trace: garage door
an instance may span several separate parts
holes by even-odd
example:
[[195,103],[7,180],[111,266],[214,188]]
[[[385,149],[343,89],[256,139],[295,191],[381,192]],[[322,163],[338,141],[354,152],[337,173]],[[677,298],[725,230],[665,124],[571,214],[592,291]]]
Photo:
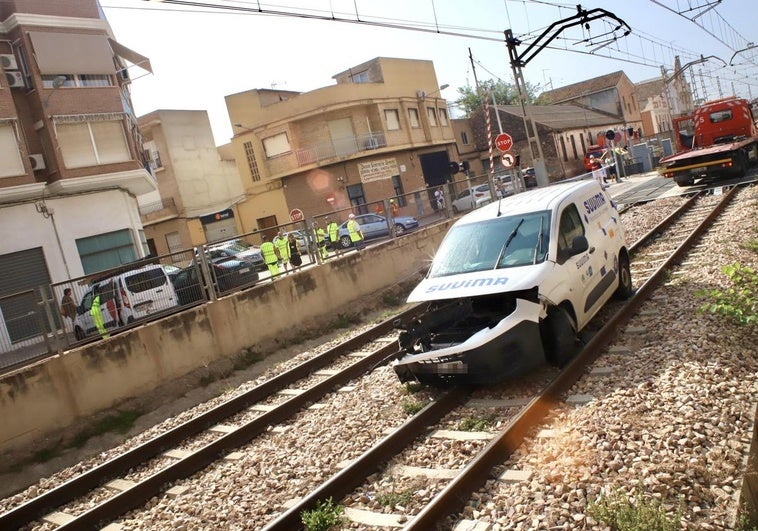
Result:
[[206,237],[206,241],[210,243],[215,241],[231,239],[238,235],[236,224],[234,218],[229,218],[205,224],[204,227]]
[[[0,278],[0,308],[5,327],[8,331],[11,342],[16,342],[40,335],[39,324],[37,316],[37,297],[31,294],[15,295],[11,297],[6,297],[26,290],[42,288],[46,296],[50,296],[50,276],[45,260],[43,249],[39,247],[18,252],[0,255],[0,271],[4,271]],[[58,317],[57,313],[53,313],[54,319]]]

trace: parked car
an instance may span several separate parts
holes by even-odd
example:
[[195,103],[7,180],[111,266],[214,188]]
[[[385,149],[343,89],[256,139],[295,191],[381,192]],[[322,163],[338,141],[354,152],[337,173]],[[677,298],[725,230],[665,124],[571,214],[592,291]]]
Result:
[[[232,258],[219,258],[208,261],[217,294],[223,294],[245,286],[251,285],[258,281],[259,277],[258,273],[249,262]],[[173,278],[173,283],[177,296],[179,305],[184,306],[195,302],[210,299],[205,291],[206,282],[202,278],[202,273],[193,260],[189,266],[179,271]]]
[[266,266],[261,252],[258,247],[248,244],[242,240],[234,240],[232,241],[208,246],[206,250],[214,261],[216,261],[221,258],[231,258],[248,262],[252,264],[257,272],[266,270]]
[[178,299],[168,273],[162,265],[150,264],[139,268],[120,272],[94,283],[91,289],[83,296],[77,309],[77,315],[74,321],[75,337],[80,340],[93,333],[98,333],[90,311],[92,305],[94,285],[98,287],[100,295],[101,312],[106,329],[124,325],[176,306]]
[[476,202],[481,199],[486,199],[488,203],[491,199],[489,184],[485,183],[486,184],[477,185],[472,187],[468,187],[460,192],[455,199],[451,203],[454,214],[465,211],[470,210],[476,206]]
[[[387,218],[377,214],[361,214],[354,217],[360,226],[365,240],[367,240],[390,235],[389,231]],[[394,222],[393,232],[396,237],[407,232],[418,228],[419,224],[417,220],[413,217],[407,216],[398,216],[393,218]],[[349,235],[346,220],[339,228],[338,234],[341,247],[348,248],[353,245]]]
[[537,181],[535,169],[532,167],[528,167],[523,169],[522,168],[522,173],[524,182],[526,189],[530,189],[538,187],[538,183]]

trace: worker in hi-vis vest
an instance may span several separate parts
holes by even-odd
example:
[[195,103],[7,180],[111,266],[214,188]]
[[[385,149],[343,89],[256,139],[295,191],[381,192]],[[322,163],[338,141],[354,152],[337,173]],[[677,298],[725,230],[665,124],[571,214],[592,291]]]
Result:
[[104,325],[103,316],[102,318],[100,299],[99,286],[95,285],[92,292],[93,298],[90,310],[90,314],[98,331],[103,339],[109,338],[109,335]]
[[263,242],[260,248],[265,262],[272,278],[279,274],[278,262],[279,258],[278,251],[267,235],[262,235]]
[[361,229],[360,225],[355,219],[355,215],[351,213],[349,216],[349,220],[347,225],[349,236],[354,247],[358,250],[364,249],[364,238]]
[[321,227],[316,225],[315,232],[318,251],[321,258],[324,259],[328,258],[328,251],[326,245],[326,231]]
[[288,270],[289,259],[290,257],[288,237],[283,234],[281,228],[278,233],[273,242],[276,247],[278,251],[279,256],[284,272]]
[[331,248],[335,253],[339,254],[340,250],[339,241],[339,227],[337,223],[331,219],[327,219],[327,232],[329,237]]

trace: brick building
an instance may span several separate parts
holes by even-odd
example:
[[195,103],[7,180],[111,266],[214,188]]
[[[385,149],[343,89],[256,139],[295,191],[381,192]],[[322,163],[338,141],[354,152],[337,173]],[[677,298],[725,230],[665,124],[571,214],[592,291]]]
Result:
[[62,2],[0,1],[0,154],[0,267],[3,273],[0,285],[0,339],[21,340],[20,331],[28,328],[22,317],[34,298],[8,299],[3,296],[118,265],[145,255],[144,239],[135,196],[155,190],[155,180],[145,168],[142,156],[141,140],[131,106],[129,87],[130,72],[137,68],[151,69],[148,60],[118,43],[96,0],[69,0]]

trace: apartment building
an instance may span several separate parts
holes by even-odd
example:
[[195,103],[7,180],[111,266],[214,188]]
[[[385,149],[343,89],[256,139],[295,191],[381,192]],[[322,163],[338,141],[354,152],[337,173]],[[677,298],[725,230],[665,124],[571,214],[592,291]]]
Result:
[[[355,213],[367,211],[366,203],[415,191],[418,198],[428,202],[431,196],[429,188],[446,182],[450,176],[449,165],[456,155],[455,139],[445,100],[441,96],[432,61],[378,57],[334,75],[335,84],[304,93],[260,88],[225,97],[229,117],[236,130],[232,145],[247,199],[237,205],[242,230],[247,232],[289,222],[291,210],[299,208],[307,218],[350,207]],[[415,215],[415,206],[401,201],[401,214]]]
[[144,238],[135,196],[156,190],[155,180],[143,164],[140,134],[131,108],[129,76],[136,69],[151,69],[148,60],[117,42],[96,0],[68,0],[64,2],[5,0],[0,3],[0,211],[0,271],[0,334],[17,341],[21,330],[29,329],[23,318],[34,298],[10,299],[3,297],[128,262],[145,255]]
[[[142,231],[135,196],[155,189],[155,180],[145,168],[141,155],[141,143],[129,97],[129,62],[134,61],[149,69],[147,60],[116,42],[96,0],[77,0],[66,2],[44,2],[12,1],[0,3],[0,49],[4,74],[0,81],[0,136],[3,155],[0,159],[0,225],[7,237],[0,240],[0,267],[7,271],[20,261],[28,272],[31,262],[46,270],[52,281],[74,277],[143,256]],[[34,7],[34,12],[23,11],[27,6]]]
[[153,255],[163,255],[206,243],[230,238],[244,232],[236,205],[245,199],[242,183],[229,145],[216,148],[207,112],[196,110],[158,110],[138,118],[146,157],[157,180],[157,191],[138,197],[148,247]]

